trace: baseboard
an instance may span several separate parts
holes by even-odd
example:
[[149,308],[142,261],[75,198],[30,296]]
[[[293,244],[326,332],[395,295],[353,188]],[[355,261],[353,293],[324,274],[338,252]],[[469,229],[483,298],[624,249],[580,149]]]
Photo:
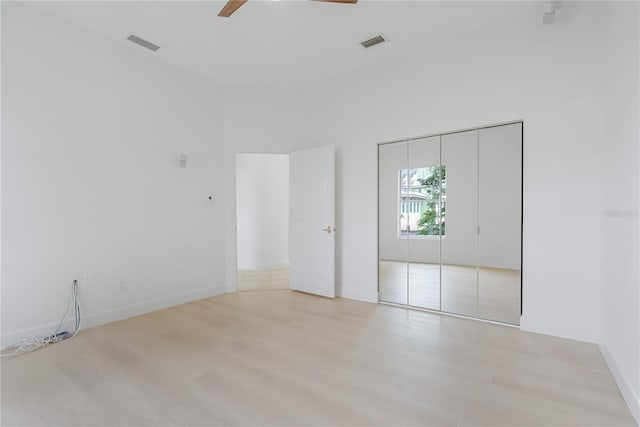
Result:
[[594,344],[598,344],[598,336],[594,334],[592,330],[587,326],[575,323],[561,322],[557,321],[555,324],[548,320],[541,321],[540,316],[535,317],[535,322],[531,321],[532,317],[527,314],[527,307],[525,304],[524,312],[521,316],[520,321],[520,328],[522,331],[546,335],[566,339]]
[[605,345],[600,344],[599,347],[602,354],[630,410],[638,425],[640,425],[640,397],[636,395],[628,380],[621,372],[617,365],[613,356]]
[[[226,285],[222,285],[213,287],[200,289],[167,296],[115,309],[102,311],[97,313],[91,313],[83,314],[82,320],[81,329],[85,329],[120,320],[171,307],[190,302],[226,293]],[[50,334],[57,326],[59,321],[1,334],[1,348],[5,348],[17,340],[32,335],[43,335]]]
[[355,290],[350,287],[346,288],[337,285],[336,290],[336,296],[343,298],[348,299],[370,303],[378,303],[378,294],[377,289],[372,292],[369,289],[367,292],[363,292],[360,290]]

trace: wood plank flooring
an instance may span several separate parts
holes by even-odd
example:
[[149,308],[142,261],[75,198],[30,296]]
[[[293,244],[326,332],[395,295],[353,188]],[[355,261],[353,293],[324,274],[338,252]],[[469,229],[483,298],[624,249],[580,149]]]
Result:
[[487,425],[608,426],[635,424],[596,345],[522,332],[514,328],[400,308],[341,299],[333,300],[285,290],[227,294],[86,330],[72,340],[2,362],[2,425],[244,425],[455,426]]
[[237,283],[237,291],[243,291],[267,290],[282,289],[289,289],[289,283],[288,268],[281,268],[283,269],[263,270],[238,270]]

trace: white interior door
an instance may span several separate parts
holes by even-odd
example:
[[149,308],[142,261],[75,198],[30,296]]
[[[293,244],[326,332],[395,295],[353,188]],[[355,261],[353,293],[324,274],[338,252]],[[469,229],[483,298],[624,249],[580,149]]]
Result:
[[333,298],[335,294],[335,184],[334,180],[335,168],[334,162],[335,154],[333,145],[290,153],[290,185],[289,276],[291,289]]

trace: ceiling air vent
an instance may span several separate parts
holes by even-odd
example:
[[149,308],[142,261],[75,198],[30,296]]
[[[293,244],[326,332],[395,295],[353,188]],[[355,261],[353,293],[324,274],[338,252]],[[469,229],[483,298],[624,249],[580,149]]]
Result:
[[153,51],[157,51],[160,47],[150,42],[132,34],[126,39],[134,43],[151,50]]
[[382,35],[378,35],[376,36],[362,42],[361,41],[361,45],[365,48],[369,48],[378,44],[385,42],[386,40]]

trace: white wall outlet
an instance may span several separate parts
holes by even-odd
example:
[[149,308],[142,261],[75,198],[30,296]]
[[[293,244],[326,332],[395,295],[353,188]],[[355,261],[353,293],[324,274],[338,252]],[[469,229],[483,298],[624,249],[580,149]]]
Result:
[[83,276],[82,283],[83,285],[87,286],[92,284],[93,280],[93,278],[91,274],[89,273],[85,273]]

